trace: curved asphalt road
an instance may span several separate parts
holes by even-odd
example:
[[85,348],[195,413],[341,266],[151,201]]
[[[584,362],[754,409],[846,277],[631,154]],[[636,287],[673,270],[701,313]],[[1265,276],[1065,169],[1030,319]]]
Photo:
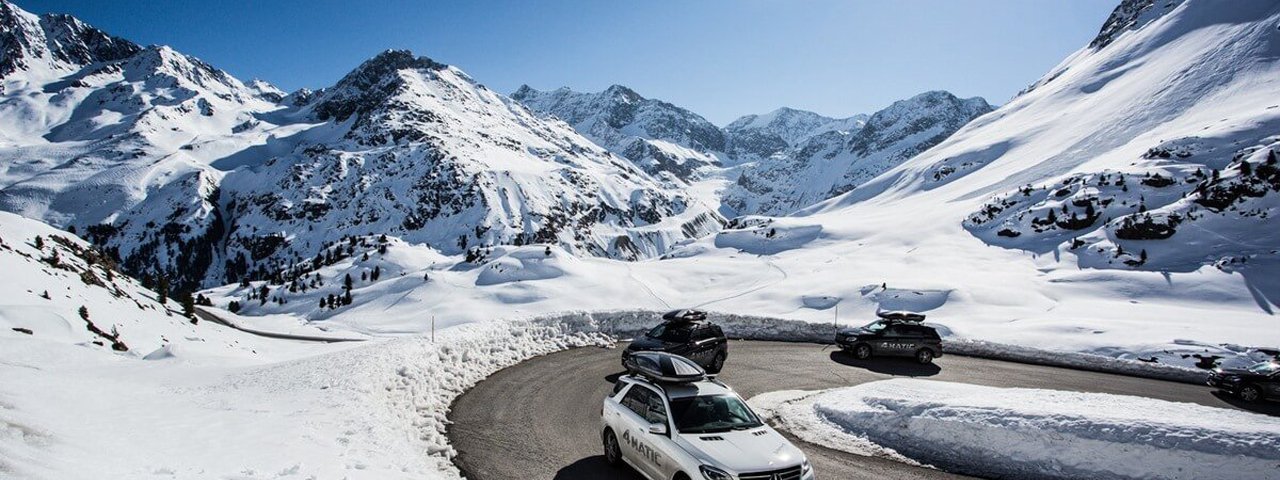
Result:
[[[454,463],[472,480],[642,478],[631,470],[610,468],[603,460],[598,432],[601,402],[620,373],[619,349],[579,348],[532,359],[494,374],[457,399],[448,418],[453,422],[447,435],[458,453]],[[765,392],[790,389],[813,390],[839,387],[896,377],[915,377],[1001,387],[1041,388],[1134,395],[1227,408],[1247,407],[1261,413],[1280,416],[1280,404],[1247,404],[1213,393],[1208,387],[1102,373],[947,355],[932,365],[918,365],[907,359],[882,358],[859,362],[829,346],[800,343],[733,341],[730,346],[730,357],[720,377],[746,398]],[[905,465],[891,460],[847,454],[790,438],[809,456],[821,479],[963,478],[935,470]]]

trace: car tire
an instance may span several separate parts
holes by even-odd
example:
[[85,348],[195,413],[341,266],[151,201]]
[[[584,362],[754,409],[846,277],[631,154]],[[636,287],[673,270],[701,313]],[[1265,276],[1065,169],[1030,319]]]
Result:
[[673,476],[673,480],[690,480],[689,476],[683,472],[678,472]]
[[857,359],[862,360],[868,359],[871,355],[872,351],[870,346],[865,344],[859,344],[854,347],[851,351],[852,356]]
[[934,354],[931,350],[927,349],[921,349],[917,351],[915,357],[917,362],[921,364],[928,364],[932,363],[934,358]]
[[618,440],[612,429],[606,429],[602,436],[602,440],[605,459],[608,464],[614,466],[618,466],[622,464],[622,454]]
[[1254,402],[1261,399],[1261,391],[1257,386],[1251,385],[1246,385],[1240,389],[1237,395],[1242,400],[1246,402]]
[[711,363],[708,367],[707,370],[708,373],[717,374],[722,370],[727,357],[725,353],[721,352],[716,354]]

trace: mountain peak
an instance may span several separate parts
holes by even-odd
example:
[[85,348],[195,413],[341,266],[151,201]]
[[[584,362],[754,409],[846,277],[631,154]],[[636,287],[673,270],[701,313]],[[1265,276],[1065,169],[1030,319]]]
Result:
[[366,112],[380,104],[387,98],[395,93],[394,85],[402,81],[399,75],[402,71],[443,71],[449,67],[424,56],[417,56],[408,50],[391,50],[384,51],[362,63],[341,79],[317,106],[315,111],[319,119],[324,120],[332,118],[344,120],[353,114]]
[[1124,32],[1139,28],[1167,13],[1178,6],[1183,0],[1162,1],[1157,9],[1155,0],[1123,0],[1113,11],[1103,25],[1099,33],[1089,45],[1090,48],[1099,49],[1106,47]]
[[0,78],[11,73],[41,65],[50,70],[87,65],[91,63],[117,61],[136,54],[142,48],[132,42],[110,35],[85,23],[70,15],[62,14],[46,14],[38,17],[5,0],[0,0]]
[[630,88],[619,84],[613,84],[602,93],[608,98],[628,103],[636,102],[645,100],[645,98]]

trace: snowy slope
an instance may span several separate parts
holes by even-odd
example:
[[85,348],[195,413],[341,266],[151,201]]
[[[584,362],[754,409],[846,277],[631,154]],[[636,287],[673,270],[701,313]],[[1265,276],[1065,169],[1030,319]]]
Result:
[[[863,120],[856,117],[840,120],[805,119],[804,115],[787,111],[775,112],[764,117],[748,117],[728,126],[737,144],[757,140],[761,132],[797,138],[787,149],[770,155],[760,151],[760,160],[746,167],[737,178],[736,184],[725,193],[724,203],[740,213],[784,214],[843,193],[939,143],[972,119],[990,111],[991,107],[982,98],[960,99],[947,92],[927,92],[909,99],[899,101]],[[808,130],[794,128],[796,124],[804,126],[814,125]]]

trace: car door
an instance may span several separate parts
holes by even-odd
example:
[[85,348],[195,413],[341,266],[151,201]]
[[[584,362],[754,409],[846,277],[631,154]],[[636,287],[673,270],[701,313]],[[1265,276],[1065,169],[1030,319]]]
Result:
[[1265,396],[1273,398],[1280,398],[1280,371],[1269,375],[1266,380],[1262,382]]
[[680,450],[673,439],[676,434],[673,423],[670,418],[670,407],[664,395],[653,392],[650,398],[649,409],[645,419],[651,424],[661,424],[666,426],[666,434],[649,433],[648,435],[655,449],[654,455],[652,457],[653,478],[660,479],[666,479],[673,478],[680,467],[676,460]]
[[689,358],[699,364],[705,366],[710,363],[711,356],[710,352],[714,349],[713,336],[709,327],[705,326],[700,326],[693,330],[691,338],[693,343],[691,346]]
[[625,425],[625,429],[617,432],[624,457],[636,468],[650,478],[662,478],[659,474],[662,463],[656,443],[660,440],[660,436],[649,433],[650,419],[656,418],[658,413],[666,412],[664,408],[652,413],[652,405],[661,403],[661,397],[656,392],[640,384],[634,384],[623,398],[622,403],[624,407],[623,418],[620,424]]
[[888,355],[904,355],[910,348],[908,336],[905,326],[896,324],[892,324],[887,326],[881,333],[877,343],[877,353]]

